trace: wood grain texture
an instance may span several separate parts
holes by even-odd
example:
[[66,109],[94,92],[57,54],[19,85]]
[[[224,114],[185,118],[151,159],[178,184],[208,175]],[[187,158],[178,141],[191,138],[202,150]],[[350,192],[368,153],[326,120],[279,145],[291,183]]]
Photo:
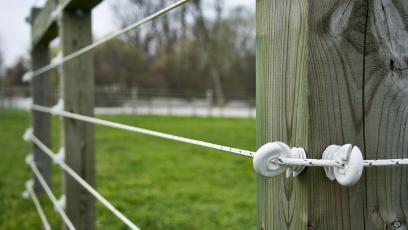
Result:
[[[328,145],[351,143],[363,149],[364,145],[363,100],[364,54],[364,45],[367,16],[367,5],[365,1],[352,0],[344,1],[320,0],[322,1],[310,1],[309,16],[309,25],[310,31],[308,40],[309,48],[309,71],[308,75],[309,83],[310,126],[309,135],[310,145],[308,149],[308,155],[314,158],[321,158],[321,154]],[[307,180],[309,188],[309,225],[317,229],[365,229],[364,215],[365,197],[365,182],[362,178],[357,185],[349,188],[340,186],[337,182],[332,182],[327,179],[322,168],[308,169]]]
[[[32,80],[31,88],[33,103],[45,106],[50,106],[51,101],[49,75],[48,73],[44,73]],[[32,117],[33,131],[35,136],[46,145],[50,147],[50,116],[49,114],[36,111],[32,111]],[[51,159],[39,148],[33,144],[33,150],[34,160],[38,168],[48,185],[51,187]],[[31,54],[33,68],[39,68],[48,64],[50,60],[49,55],[49,49],[48,44],[39,44],[32,49]],[[44,191],[41,185],[38,181],[35,175],[33,175],[34,181],[34,189],[37,193],[41,193]],[[32,17],[38,13],[41,9],[35,8],[32,11]]]
[[[365,65],[365,86],[364,90],[365,126],[366,155],[368,159],[387,158],[408,158],[408,152],[408,23],[408,1],[400,0],[369,0],[369,13],[367,35]],[[407,229],[408,207],[408,167],[388,167],[386,168],[371,168],[366,170],[367,192],[367,229]],[[394,228],[399,224],[401,228]]]
[[[258,147],[269,141],[283,141],[292,146],[308,146],[309,110],[307,99],[308,69],[307,51],[308,29],[308,5],[307,1],[256,0],[257,17],[257,35],[256,40],[257,62],[257,143]],[[302,179],[287,179],[283,176],[272,178],[267,178],[257,175],[257,229],[307,229],[308,194],[307,185]]]
[[[330,144],[352,143],[364,147],[363,96],[364,60],[364,46],[367,15],[367,5],[365,1],[352,0],[344,1],[323,0],[315,1],[292,0],[288,1],[270,0],[257,0],[257,124],[258,146],[269,141],[283,141],[292,146],[304,146],[310,158],[321,158],[322,151]],[[356,186],[349,188],[342,187],[326,178],[322,168],[308,168],[298,179],[288,179],[281,177],[266,179],[258,175],[258,229],[365,229],[365,180],[361,180]]]
[[[257,82],[258,146],[268,141],[282,140],[293,146],[300,145],[306,147],[309,157],[319,158],[326,145],[350,143],[357,145],[363,150],[366,159],[408,158],[408,123],[408,2],[400,0],[362,0],[334,1],[330,0],[310,1],[271,1],[257,0]],[[408,207],[408,169],[404,167],[366,168],[363,177],[357,185],[350,188],[345,188],[327,180],[322,169],[310,168],[299,178],[294,180],[281,178],[266,179],[258,176],[258,228],[275,229],[407,229]],[[301,95],[301,101],[297,100],[297,95]],[[304,112],[304,116],[296,116]]]
[[[91,51],[62,65],[61,89],[64,100],[64,108],[66,111],[89,116],[93,116],[94,100],[94,84],[93,55]],[[67,164],[85,180],[91,185],[95,185],[94,135],[94,128],[92,124],[64,117],[63,121],[65,154],[65,160]],[[75,226],[78,230],[87,229],[95,229],[95,201],[91,195],[81,186],[66,173],[65,178],[66,210],[67,214]],[[91,18],[91,13],[75,11],[70,12],[64,11],[60,31],[62,49],[64,56],[92,43]]]

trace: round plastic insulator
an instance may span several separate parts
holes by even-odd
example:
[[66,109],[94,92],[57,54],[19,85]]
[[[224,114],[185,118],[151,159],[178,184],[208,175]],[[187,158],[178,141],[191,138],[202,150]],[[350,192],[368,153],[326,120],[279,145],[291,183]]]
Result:
[[322,158],[329,160],[334,160],[344,165],[344,167],[325,167],[326,176],[331,180],[336,180],[340,184],[344,186],[351,186],[357,183],[361,177],[363,170],[364,166],[364,162],[363,158],[362,153],[358,147],[356,146],[353,147],[350,143],[342,146],[334,145],[327,147],[323,154]]
[[24,191],[21,195],[23,199],[28,199],[29,198],[29,194],[28,191]]
[[25,163],[28,164],[29,164],[34,161],[34,158],[33,153],[31,153],[27,155],[25,159]]
[[53,106],[51,110],[51,114],[55,115],[59,112],[64,110],[64,103],[63,99],[60,99],[55,106]]
[[279,142],[274,142],[272,143],[268,143],[259,148],[256,153],[253,159],[253,165],[255,170],[260,174],[266,177],[271,177],[279,175],[286,171],[289,168],[286,166],[272,163],[272,160],[277,159],[281,157],[286,157],[290,156],[291,150],[285,143]]
[[55,156],[53,159],[53,163],[56,164],[62,164],[60,163],[64,162],[65,158],[65,149],[61,147],[59,151]]
[[28,130],[27,128],[23,136],[23,140],[27,142],[29,142],[33,134],[33,130],[32,128],[28,128]]
[[31,71],[26,73],[25,73],[22,78],[22,82],[29,82],[31,81],[33,77],[33,73]]
[[[306,158],[306,153],[304,149],[302,148],[297,147],[293,147],[291,150],[291,158],[307,159]],[[295,177],[299,175],[305,168],[305,166],[295,166],[291,168],[292,174],[292,176]]]

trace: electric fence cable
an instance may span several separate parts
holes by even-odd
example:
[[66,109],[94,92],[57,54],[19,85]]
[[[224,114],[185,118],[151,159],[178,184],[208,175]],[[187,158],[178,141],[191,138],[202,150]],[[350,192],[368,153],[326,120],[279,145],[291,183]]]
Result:
[[120,129],[129,131],[163,138],[191,144],[210,148],[223,151],[237,154],[252,157],[254,156],[255,152],[250,151],[232,147],[215,144],[207,142],[178,136],[141,128],[127,125],[110,121],[78,114],[65,111],[61,110],[57,110],[52,108],[33,104],[32,107],[33,110],[48,113],[82,121],[86,122]]
[[[331,167],[344,168],[345,164],[344,162],[340,162],[335,160],[313,159],[306,159],[286,158],[276,158],[278,159],[274,159],[272,163],[280,165],[295,166],[312,166],[327,167]],[[402,159],[385,159],[369,160],[365,160],[363,161],[364,167],[378,167],[393,166],[408,165],[408,159],[400,158]]]
[[25,185],[26,189],[27,196],[30,197],[33,202],[41,221],[45,230],[51,230],[51,228],[47,218],[41,205],[36,194],[35,193],[33,189],[34,182],[32,180],[28,180]]
[[[82,121],[95,124],[116,128],[133,132],[172,140],[186,143],[210,148],[223,151],[246,156],[253,157],[257,152],[232,147],[221,145],[174,135],[151,130],[141,128],[105,120],[69,112],[50,107],[46,107],[34,104],[33,104],[31,108],[36,111],[38,111]],[[334,160],[320,159],[313,159],[289,158],[281,157],[273,160],[271,163],[280,165],[293,166],[325,167],[331,167],[344,168],[345,163]],[[364,167],[372,167],[393,166],[408,165],[408,159],[404,158],[399,159],[386,159],[364,160]]]
[[101,195],[90,185],[83,179],[72,169],[62,160],[56,156],[57,155],[45,145],[36,137],[32,133],[28,138],[46,154],[57,164],[74,179],[99,201],[132,230],[138,230],[140,229],[118,210],[108,201]]
[[70,230],[74,230],[76,229],[69,218],[68,217],[56,198],[47,184],[47,183],[41,174],[34,161],[32,155],[28,155],[26,162],[31,168],[34,174],[38,180],[47,195],[50,199],[54,206],[56,211],[59,213],[65,224],[68,228]]

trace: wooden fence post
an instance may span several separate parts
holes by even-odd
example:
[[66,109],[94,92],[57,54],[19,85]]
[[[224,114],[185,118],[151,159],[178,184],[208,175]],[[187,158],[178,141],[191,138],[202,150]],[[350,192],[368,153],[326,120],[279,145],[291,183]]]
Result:
[[[61,88],[64,101],[64,108],[66,111],[89,116],[93,116],[94,102],[94,85],[93,54],[89,52],[63,64],[62,69]],[[91,124],[68,118],[63,119],[65,153],[66,151],[65,161],[69,166],[91,185],[95,185],[94,135],[94,126]],[[92,43],[91,18],[91,14],[90,10],[71,9],[63,11],[60,27],[60,34],[62,49],[64,56],[68,55],[73,52]],[[66,173],[65,180],[66,212],[72,222],[78,230],[85,229],[90,230],[95,229],[95,202],[92,196],[80,185]]]
[[[383,158],[408,158],[408,45],[408,1],[402,0],[387,1],[369,0],[368,5],[366,24],[367,29],[364,45],[365,56],[363,81],[364,87],[364,95],[363,99],[364,111],[364,135],[366,158],[370,159]],[[366,212],[366,229],[407,229],[408,213],[408,167],[383,167],[381,168],[366,169],[367,198]]]
[[[321,158],[321,154],[328,145],[350,143],[358,146],[364,153],[364,159],[384,159],[408,157],[408,89],[408,66],[407,62],[408,44],[408,17],[408,1],[359,0],[349,1],[257,0],[257,147],[269,141],[283,141],[292,146],[305,146],[309,158]],[[406,200],[408,184],[406,167],[385,167],[380,168],[366,168],[358,184],[347,189],[327,179],[322,168],[309,168],[296,179],[287,179],[282,176],[270,179],[258,176],[257,183],[257,229],[407,229],[408,204]]]
[[[50,93],[50,84],[49,75],[48,72],[40,75],[32,79],[31,87],[33,103],[38,105],[49,106],[51,102]],[[32,111],[32,123],[34,135],[48,147],[50,144],[50,115],[46,113],[36,111]],[[37,69],[49,64],[49,46],[48,42],[44,42],[33,45],[31,53],[32,65],[32,69]],[[48,185],[51,186],[51,160],[43,151],[33,144],[33,150],[34,160],[38,168]],[[41,10],[41,8],[32,8],[29,22],[31,23]],[[42,187],[37,180],[37,179],[33,174],[34,182],[34,192],[43,192]]]

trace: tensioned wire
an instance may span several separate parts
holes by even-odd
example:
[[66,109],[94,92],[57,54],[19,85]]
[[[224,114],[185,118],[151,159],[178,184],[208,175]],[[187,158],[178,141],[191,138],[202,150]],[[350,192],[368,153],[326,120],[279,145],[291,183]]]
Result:
[[34,182],[32,180],[28,180],[25,185],[26,187],[26,192],[33,202],[41,221],[45,230],[51,230],[51,228],[47,218],[39,201],[37,196],[33,190],[33,186]]
[[52,108],[33,104],[31,109],[38,111],[48,113],[78,120],[86,122],[120,129],[129,131],[163,138],[191,144],[210,148],[219,150],[233,153],[246,156],[253,157],[255,153],[252,151],[235,148],[207,142],[178,136],[151,130],[141,128],[127,125],[87,116],[69,112],[61,110],[56,110]]
[[47,195],[50,199],[54,206],[56,211],[59,213],[65,224],[68,228],[70,230],[74,230],[76,229],[67,215],[63,209],[59,207],[58,201],[47,184],[47,183],[41,174],[34,162],[34,161],[31,154],[29,157],[28,155],[27,163],[31,168],[34,174],[38,180]]
[[33,71],[29,72],[30,78],[38,76],[50,70],[59,66],[64,63],[69,61],[94,49],[99,46],[117,37],[146,23],[168,12],[181,6],[191,0],[181,0],[162,9],[148,16],[141,20],[122,29],[96,42],[70,54],[55,62],[45,66]]
[[90,185],[83,179],[71,168],[53,152],[43,143],[36,137],[32,133],[29,137],[29,139],[47,155],[67,173],[74,179],[84,188],[99,201],[132,230],[138,230],[140,229],[118,210],[108,201],[101,195]]
[[[32,110],[48,113],[86,122],[120,129],[129,131],[172,140],[191,144],[223,151],[246,156],[250,157],[254,157],[256,153],[252,151],[231,147],[198,140],[188,138],[160,132],[141,128],[123,124],[83,115],[69,112],[59,109],[61,108],[56,109],[34,104],[32,106]],[[317,159],[284,158],[282,157],[273,160],[273,164],[292,166],[302,166],[333,167],[344,168],[346,163],[347,162],[339,162],[335,160]],[[402,159],[388,159],[368,160],[364,160],[364,167],[393,166],[408,165],[408,159],[400,158]]]

